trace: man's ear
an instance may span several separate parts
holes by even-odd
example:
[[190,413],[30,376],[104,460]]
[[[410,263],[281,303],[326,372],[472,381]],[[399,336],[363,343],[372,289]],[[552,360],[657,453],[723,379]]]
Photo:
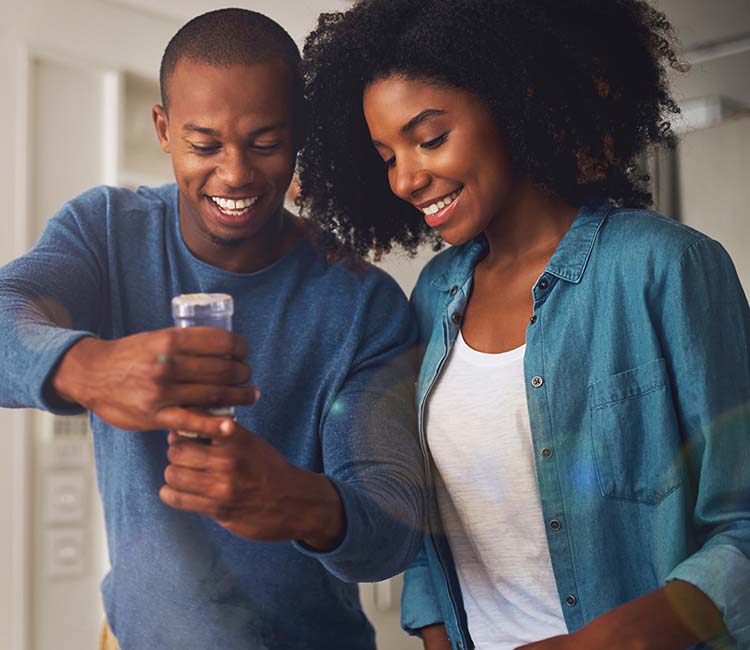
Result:
[[161,105],[155,104],[152,109],[152,117],[156,132],[157,138],[162,149],[166,153],[171,153],[168,130],[168,119],[166,111]]

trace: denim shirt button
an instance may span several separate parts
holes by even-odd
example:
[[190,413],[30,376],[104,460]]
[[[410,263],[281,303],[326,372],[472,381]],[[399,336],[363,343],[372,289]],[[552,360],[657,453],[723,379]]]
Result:
[[542,386],[544,382],[543,378],[539,376],[534,376],[531,381],[533,387],[538,388]]
[[548,459],[552,457],[553,454],[552,449],[546,447],[541,449],[541,455],[544,459]]
[[530,319],[530,323],[533,324],[537,321],[537,315],[532,315]]
[[460,323],[461,319],[461,314],[458,312],[454,312],[451,317],[452,323],[456,324]]
[[544,290],[545,289],[547,289],[549,285],[549,283],[546,279],[542,279],[539,283],[539,287]]
[[549,524],[550,528],[554,531],[556,532],[560,530],[562,526],[560,521],[558,519],[554,519],[549,522]]
[[570,607],[574,607],[577,603],[577,598],[573,595],[568,595],[565,600],[566,604]]
[[457,285],[453,285],[455,286],[452,286],[449,292],[450,297],[451,296],[455,296],[458,290],[458,286]]

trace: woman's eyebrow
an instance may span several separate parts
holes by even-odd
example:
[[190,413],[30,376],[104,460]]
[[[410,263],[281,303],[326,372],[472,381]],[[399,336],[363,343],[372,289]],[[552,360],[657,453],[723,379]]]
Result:
[[426,109],[410,119],[409,121],[400,128],[400,131],[405,134],[414,129],[418,125],[427,120],[435,116],[446,114],[446,110],[434,109]]

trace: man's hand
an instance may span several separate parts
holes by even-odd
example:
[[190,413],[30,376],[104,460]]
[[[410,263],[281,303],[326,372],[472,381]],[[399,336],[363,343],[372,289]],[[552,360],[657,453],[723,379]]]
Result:
[[442,623],[425,627],[420,629],[424,650],[452,650],[452,646],[445,627]]
[[62,399],[85,407],[113,426],[126,430],[173,429],[217,436],[224,418],[209,415],[196,409],[253,404],[257,398],[257,388],[250,386],[240,386],[251,378],[251,369],[243,360],[248,353],[247,341],[233,333],[210,327],[174,328],[142,333],[110,341],[93,338],[83,338],[68,350],[52,379],[52,387]]
[[234,422],[226,421],[219,436],[214,436],[210,445],[169,433],[169,463],[164,475],[166,484],[160,490],[160,500],[172,507],[205,515],[236,535],[248,539],[263,541],[298,540],[317,551],[331,550],[340,542],[346,530],[343,507],[338,491],[325,476],[301,469],[291,464],[273,447],[260,437]]

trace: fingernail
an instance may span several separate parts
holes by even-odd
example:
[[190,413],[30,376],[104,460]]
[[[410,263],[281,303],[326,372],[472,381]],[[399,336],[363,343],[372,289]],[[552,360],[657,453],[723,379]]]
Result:
[[231,420],[224,420],[220,425],[220,431],[226,435],[231,434],[235,423]]
[[256,385],[255,390],[255,402],[259,401],[261,395],[261,391],[260,390]]

